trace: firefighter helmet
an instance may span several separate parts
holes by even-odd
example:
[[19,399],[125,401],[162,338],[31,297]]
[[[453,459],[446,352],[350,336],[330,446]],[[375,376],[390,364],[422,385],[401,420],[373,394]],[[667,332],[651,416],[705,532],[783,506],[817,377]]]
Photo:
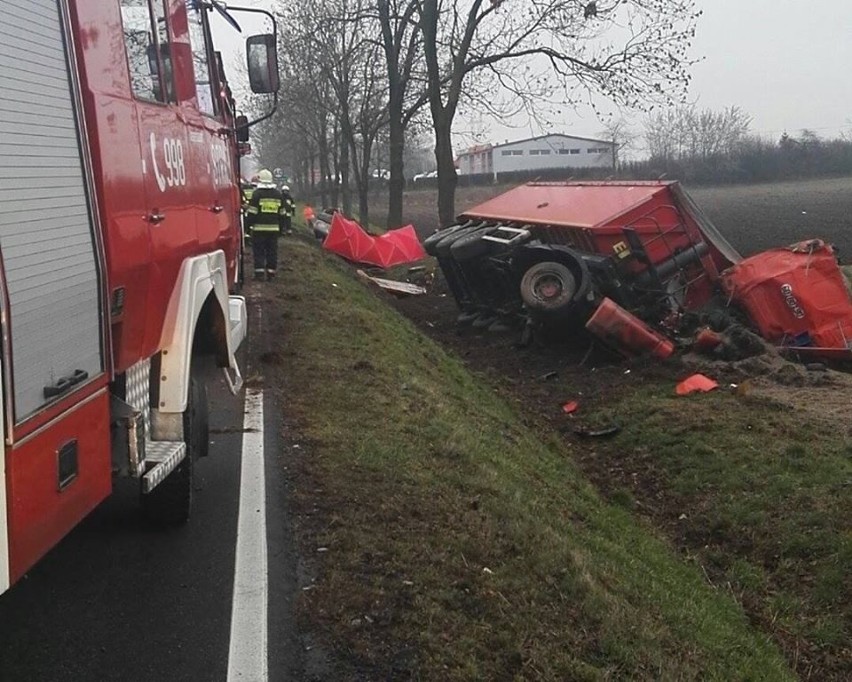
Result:
[[258,182],[265,184],[273,184],[273,177],[271,171],[264,169],[258,172]]

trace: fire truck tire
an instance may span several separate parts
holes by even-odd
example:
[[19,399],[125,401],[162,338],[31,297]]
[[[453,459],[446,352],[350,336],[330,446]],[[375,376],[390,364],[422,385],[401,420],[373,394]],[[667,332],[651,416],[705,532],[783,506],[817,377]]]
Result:
[[209,447],[209,408],[207,398],[206,385],[196,369],[197,363],[193,363],[187,405],[184,415],[184,437],[187,447],[187,454],[178,466],[150,493],[142,496],[142,507],[145,518],[156,526],[177,526],[186,523],[190,516],[192,499],[194,462],[199,457],[207,455]]
[[191,434],[192,442],[187,441],[188,452],[196,459],[209,456],[209,404],[207,390],[207,385],[203,378],[193,373],[190,379],[190,398],[187,405],[187,410],[184,415],[184,425],[185,433]]
[[558,262],[545,261],[537,263],[528,269],[523,276],[520,286],[520,291],[523,302],[531,312],[554,315],[566,312],[570,309],[577,289],[576,280],[568,267]]

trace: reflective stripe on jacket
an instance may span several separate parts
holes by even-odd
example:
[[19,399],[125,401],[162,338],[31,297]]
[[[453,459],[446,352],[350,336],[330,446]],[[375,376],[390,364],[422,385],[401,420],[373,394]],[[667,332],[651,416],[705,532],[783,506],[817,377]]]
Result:
[[247,208],[246,225],[254,232],[280,232],[282,225],[282,217],[283,204],[281,192],[274,187],[266,186],[259,186],[254,192]]

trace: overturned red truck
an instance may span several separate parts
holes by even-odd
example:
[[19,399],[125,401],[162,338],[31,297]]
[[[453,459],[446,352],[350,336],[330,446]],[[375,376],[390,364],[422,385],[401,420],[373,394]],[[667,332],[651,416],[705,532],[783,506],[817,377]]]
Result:
[[743,259],[676,181],[600,182],[533,182],[513,189],[460,214],[457,224],[437,232],[424,240],[424,248],[437,259],[461,311],[458,321],[480,327],[501,328],[522,322],[528,331],[538,326],[583,326],[627,354],[651,353],[664,358],[675,349],[671,341],[710,312],[735,309],[770,342],[807,353],[840,357],[852,356],[852,302],[832,247],[816,239]]

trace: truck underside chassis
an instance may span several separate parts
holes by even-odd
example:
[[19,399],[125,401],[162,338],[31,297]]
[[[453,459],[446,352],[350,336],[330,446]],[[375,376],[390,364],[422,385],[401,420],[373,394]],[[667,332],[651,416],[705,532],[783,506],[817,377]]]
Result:
[[[699,307],[710,300],[719,271],[738,255],[725,242],[720,250],[687,215],[668,183],[559,183],[530,183],[463,213],[458,224],[435,233],[423,242],[427,252],[436,257],[460,309],[459,322],[497,329],[533,323],[582,327],[606,297],[642,318],[657,323],[684,309]],[[548,222],[542,222],[542,209],[549,209]],[[632,189],[639,189],[634,195],[624,195]]]

